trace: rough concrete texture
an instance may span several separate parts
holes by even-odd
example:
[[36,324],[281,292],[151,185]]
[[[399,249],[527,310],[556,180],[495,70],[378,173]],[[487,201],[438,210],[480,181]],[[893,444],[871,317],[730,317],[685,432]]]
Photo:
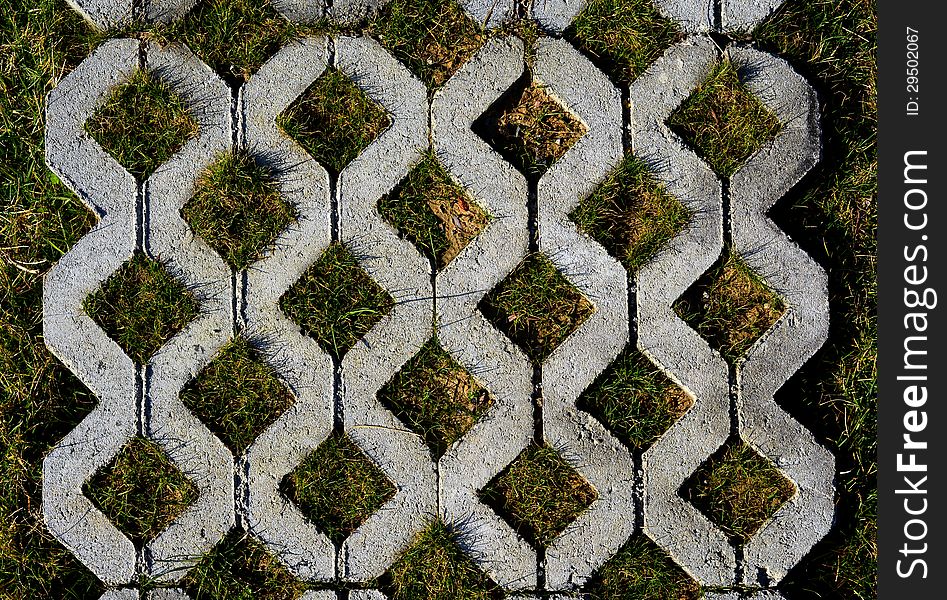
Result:
[[751,30],[757,25],[772,14],[783,4],[785,0],[722,0],[720,12],[721,23],[720,27],[723,31],[732,32],[746,32]]
[[567,28],[575,16],[583,10],[587,4],[587,0],[533,0],[531,8],[533,18],[547,31],[559,34]]
[[[587,59],[561,39],[541,37],[528,70],[523,43],[516,37],[490,39],[429,101],[425,86],[376,42],[360,37],[304,38],[281,49],[238,90],[231,90],[185,47],[127,40],[108,40],[47,95],[46,163],[100,219],[43,280],[44,337],[49,348],[98,398],[99,405],[47,455],[43,465],[43,514],[50,532],[109,587],[105,600],[139,598],[134,582],[140,574],[174,585],[236,523],[260,540],[298,577],[320,588],[338,581],[363,586],[385,571],[435,515],[459,528],[463,550],[514,597],[571,597],[639,528],[704,585],[742,588],[739,598],[778,599],[772,587],[827,533],[833,521],[834,457],[772,400],[777,390],[824,343],[828,328],[826,275],[765,215],[820,159],[819,107],[813,90],[787,63],[747,46],[720,49],[708,35],[695,34],[674,46],[628,88],[629,111],[623,116],[620,92]],[[260,261],[236,274],[179,216],[199,174],[219,153],[244,150],[272,166],[281,195],[298,214]],[[567,216],[630,151],[649,165],[657,179],[692,212],[691,223],[632,277]],[[201,314],[140,368],[82,311],[81,302],[138,250],[159,260],[196,295]],[[179,402],[178,392],[237,334],[250,340],[294,396],[294,404],[240,456],[236,456]],[[725,184],[666,126],[666,119],[726,54],[752,92],[778,115],[784,128]],[[337,364],[279,310],[279,299],[335,239],[348,245],[362,268],[395,299],[395,306]],[[154,439],[200,490],[198,501],[140,551],[84,497],[82,485],[136,434]],[[199,134],[141,185],[84,131],[83,124],[136,69],[146,69],[175,87],[199,124]],[[375,394],[436,333],[443,348],[490,392],[494,404],[436,463],[423,440],[380,404]],[[396,494],[338,548],[278,490],[282,480],[336,429],[343,430],[396,486]],[[594,306],[595,312],[538,368],[477,309],[479,301],[517,266],[529,250],[532,241]],[[672,310],[673,302],[718,259],[726,239],[787,303],[788,311],[732,367]],[[536,438],[550,444],[596,489],[599,498],[540,553],[477,495]],[[682,484],[731,436],[739,436],[793,479],[798,492],[740,549],[678,493]],[[634,344],[694,399],[693,407],[637,460],[596,419],[576,408],[576,399],[628,344]],[[485,228],[440,272],[377,213],[377,201],[404,178],[430,144],[453,181],[492,217]],[[338,68],[390,114],[391,126],[335,178],[276,126],[276,118],[330,66]],[[583,122],[588,132],[532,184],[472,130],[474,122],[526,73]],[[780,3],[724,1],[717,23],[712,2],[659,1],[658,6],[690,33],[749,28]],[[100,27],[120,23],[131,14],[130,2],[72,2]],[[552,2],[531,8],[545,30],[562,31],[583,2]],[[493,27],[515,13],[513,2],[462,2],[476,19]],[[150,21],[180,18],[195,1],[134,3]],[[327,15],[325,3],[279,0],[273,4],[288,18],[307,21]],[[384,2],[333,3],[337,21],[364,15]],[[172,588],[147,593],[154,600],[188,598]],[[381,600],[385,595],[368,589],[349,592],[354,600]],[[307,600],[335,599],[336,591],[308,591]],[[716,592],[708,598],[736,600],[737,594]],[[534,398],[541,390],[542,411],[534,411]]]
[[88,21],[100,29],[105,30],[130,23],[134,17],[134,0],[66,0],[68,4]]
[[734,32],[749,32],[782,5],[785,0],[654,0],[655,4],[664,15],[677,21],[686,33],[704,33],[713,31]]
[[704,594],[703,598],[710,600],[785,600],[784,596],[774,590],[761,590],[755,591],[738,592],[734,591],[722,592],[708,592]]
[[463,8],[474,21],[487,28],[494,28],[509,22],[516,18],[518,0],[456,0],[457,4]]

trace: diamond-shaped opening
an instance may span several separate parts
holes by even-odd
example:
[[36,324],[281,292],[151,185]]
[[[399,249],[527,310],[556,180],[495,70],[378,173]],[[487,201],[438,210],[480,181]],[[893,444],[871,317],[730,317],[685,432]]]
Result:
[[296,217],[295,207],[283,201],[272,170],[256,157],[243,152],[222,154],[202,174],[198,180],[194,196],[182,207],[182,216],[196,234],[202,238],[232,267],[239,270],[262,258],[278,236]]
[[397,489],[376,464],[363,453],[347,435],[334,433],[325,441],[283,480],[281,487],[284,494],[323,532],[336,543],[340,543],[395,495]]
[[391,0],[368,25],[368,30],[400,61],[406,65],[430,89],[438,88],[460,68],[481,46],[486,38],[483,31],[454,0]]
[[603,182],[593,193],[579,203],[570,216],[579,228],[601,244],[631,272],[635,272],[650,261],[669,241],[686,227],[691,218],[689,211],[675,198],[665,191],[664,186],[656,181],[645,163],[629,155]]
[[658,439],[681,417],[693,406],[693,398],[673,381],[643,354],[630,345],[618,357],[579,398],[578,407],[593,415],[622,441],[633,449],[644,451]]
[[433,261],[437,269],[441,269],[457,256],[466,245],[484,229],[489,221],[489,216],[462,188],[453,181],[432,152],[428,152],[418,164],[392,192],[379,200],[378,209],[381,215]]
[[166,528],[189,506],[197,500],[199,489],[171,461],[161,447],[154,442],[140,437],[130,439],[107,466],[97,472],[83,487],[84,494],[116,527],[124,533],[139,547],[153,538]]
[[689,145],[722,177],[731,177],[745,161],[762,146],[775,138],[782,126],[777,116],[748,90],[734,65],[726,59],[714,67],[710,74],[670,116],[667,123]]
[[480,499],[492,508],[533,544],[544,548],[557,537],[597,499],[597,492],[556,450],[548,446],[533,443],[527,448],[509,465],[480,491]]
[[470,545],[461,532],[454,527],[438,519],[434,521],[414,539],[412,543],[381,578],[381,586],[393,600],[500,600],[503,596],[502,589],[461,549]]
[[727,247],[721,259],[694,283],[673,305],[678,315],[703,336],[714,349],[718,350],[725,359],[732,363],[740,359],[756,340],[776,322],[786,310],[785,302],[731,249]]
[[198,125],[183,100],[170,85],[147,71],[138,69],[129,81],[118,86],[104,103],[85,123],[85,130],[95,140],[139,181],[143,181],[181,149],[186,142],[197,134]]
[[795,485],[769,460],[741,439],[730,440],[704,463],[681,487],[680,494],[703,513],[736,543],[746,543],[770,518],[783,504],[795,495]]
[[558,270],[549,258],[540,253],[529,254],[499,285],[486,295],[480,303],[480,310],[491,323],[503,332],[521,348],[535,364],[541,363],[573,332],[594,312],[594,306]]
[[234,530],[215,545],[184,578],[181,586],[196,600],[287,600],[301,598],[307,586],[292,575],[284,565],[266,549],[264,545],[247,534]]
[[435,459],[439,459],[449,447],[473,426],[492,404],[492,399],[486,390],[442,348],[436,338],[431,338],[378,393],[378,399],[400,419],[427,442]]
[[637,77],[672,45],[684,36],[676,22],[661,15],[651,0],[591,0],[563,34],[570,42],[587,55],[617,83],[626,85]]
[[589,131],[585,125],[543,86],[525,76],[519,80],[473,123],[473,130],[507,160],[529,177],[539,177]]
[[169,273],[163,264],[140,253],[136,252],[130,260],[125,263],[105,281],[102,287],[84,300],[83,309],[136,363],[143,364],[168,340],[180,331],[197,316],[199,307],[192,293]]
[[301,327],[302,333],[313,337],[326,352],[340,358],[350,349],[380,320],[394,307],[394,300],[359,265],[357,260],[343,244],[333,243],[323,254],[280,299],[280,307],[284,313]]
[[592,600],[614,600],[623,599],[646,600],[695,600],[702,596],[699,584],[676,563],[666,551],[645,535],[639,533],[634,536],[592,576],[587,585],[586,590]]
[[241,337],[233,340],[223,347],[211,362],[182,391],[180,397],[185,406],[196,416],[237,455],[241,455],[259,435],[293,404],[294,396],[275,375],[258,350],[247,340]]
[[389,127],[391,120],[386,110],[362,91],[347,75],[336,69],[330,67],[298,98],[282,113],[277,117],[277,124],[315,159],[333,174],[338,174]]

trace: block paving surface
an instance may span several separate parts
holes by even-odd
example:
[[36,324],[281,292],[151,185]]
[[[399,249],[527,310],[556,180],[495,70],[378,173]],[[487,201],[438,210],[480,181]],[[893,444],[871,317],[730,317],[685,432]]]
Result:
[[[528,49],[520,38],[493,32],[471,58],[433,92],[376,41],[367,37],[315,35],[286,43],[242,83],[228,84],[185,45],[124,38],[105,41],[48,94],[46,110],[46,164],[100,217],[97,225],[44,277],[44,339],[51,350],[98,397],[98,406],[47,455],[43,467],[43,512],[48,530],[108,587],[101,599],[184,599],[187,574],[238,525],[308,589],[305,600],[386,598],[375,581],[402,561],[420,534],[437,538],[440,521],[462,532],[464,558],[511,598],[573,598],[636,536],[703,587],[735,591],[707,592],[708,598],[781,598],[775,586],[833,526],[834,456],[774,401],[774,394],[821,346],[829,332],[826,273],[767,218],[767,211],[817,163],[822,148],[816,92],[786,62],[744,43],[718,44],[710,34],[747,31],[779,7],[780,0],[656,0],[656,7],[686,33],[640,76],[621,89],[560,35],[585,5],[584,1],[459,0],[470,18],[491,30],[528,15],[546,32]],[[206,168],[228,152],[264,157],[281,198],[295,215],[247,268],[233,269],[181,216]],[[569,217],[632,152],[687,211],[691,221],[633,273]],[[723,60],[732,64],[751,93],[780,123],[779,131],[725,178],[720,176],[667,124],[672,115]],[[86,122],[141,72],[173,90],[196,121],[196,132],[153,171],[136,178],[87,132]],[[188,321],[151,352],[132,356],[86,310],[87,300],[137,255],[157,262],[197,303]],[[728,252],[732,252],[778,296],[783,312],[738,358],[728,361],[676,312],[673,305]],[[87,483],[143,438],[196,490],[155,536],[130,538],[85,495]],[[350,253],[361,275],[391,302],[344,345],[317,339],[281,309],[283,298],[317,261],[339,243]],[[439,265],[378,211],[378,206],[421,161],[434,159],[450,181],[489,217]],[[332,436],[344,435],[386,489],[379,508],[331,539],[285,490],[287,480]],[[327,170],[277,123],[323,76],[346,77],[388,120],[348,163]],[[235,442],[182,401],[229,343],[251,343],[253,359],[288,392],[256,438]],[[378,395],[432,339],[484,402],[437,451]],[[787,483],[770,517],[736,538],[687,497],[720,449],[734,440]],[[631,445],[584,409],[580,398],[623,353],[633,351],[652,364],[663,386],[677,391],[679,411],[661,417],[667,428]],[[536,255],[548,263],[582,315],[548,349],[531,353],[506,326],[484,315],[484,300]],[[520,171],[475,130],[481,117],[524,78],[580,132],[537,170]],[[534,454],[560,473],[545,480],[570,486],[571,523],[541,530],[531,514],[500,514],[503,478]],[[185,18],[197,0],[70,0],[70,4],[102,29],[144,20],[167,23]],[[289,21],[333,20],[351,24],[377,11],[386,0],[272,1],[273,7]]]

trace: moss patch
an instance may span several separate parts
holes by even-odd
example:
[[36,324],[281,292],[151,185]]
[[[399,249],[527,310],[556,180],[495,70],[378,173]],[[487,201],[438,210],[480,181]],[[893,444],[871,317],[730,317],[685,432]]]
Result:
[[554,264],[544,255],[538,253],[527,256],[521,264],[514,269],[508,277],[483,298],[479,307],[486,318],[518,344],[534,363],[540,363],[594,312],[594,307],[556,268]]
[[149,258],[137,251],[133,257],[107,279],[99,290],[87,297],[83,303],[84,310],[136,362],[143,364],[166,342],[197,316],[198,306],[194,297],[183,285],[171,276],[160,262]]
[[272,369],[254,347],[245,338],[236,338],[221,349],[217,355],[181,393],[180,398],[184,405],[208,426],[237,455],[242,454],[256,438],[262,432],[293,404],[294,398],[288,389],[276,378]]
[[144,70],[138,70],[127,83],[121,84],[85,124],[85,130],[95,140],[139,181],[144,181],[159,167],[170,159],[191,138],[197,134],[198,125],[181,98],[168,84]]
[[397,490],[380,469],[345,435],[333,434],[305,459],[302,464],[287,476],[281,486],[284,494],[300,507],[301,511],[335,542],[339,544],[393,496]]
[[597,492],[582,476],[551,447],[532,444],[480,492],[481,499],[509,521],[522,534],[534,544],[545,547],[563,532],[597,497]]
[[197,500],[198,490],[169,459],[161,447],[152,441],[137,437],[129,441],[109,464],[97,473],[84,485],[83,492],[98,509],[139,547],[162,531],[189,506]]
[[666,123],[676,132],[721,176],[730,177],[761,146],[775,138],[783,126],[776,115],[751,93],[741,81],[734,65],[728,61],[723,61],[713,68],[709,75],[671,115]]
[[219,157],[199,178],[194,196],[183,206],[182,215],[197,235],[204,239],[233,268],[241,270],[262,257],[277,237],[296,217],[294,208],[282,200],[271,170],[247,153],[228,153]]
[[665,246],[667,242],[686,227],[691,217],[689,211],[675,198],[666,192],[663,186],[656,181],[647,166],[639,159],[628,156],[593,193],[581,201],[570,215],[579,228],[600,243],[633,274],[648,262]]

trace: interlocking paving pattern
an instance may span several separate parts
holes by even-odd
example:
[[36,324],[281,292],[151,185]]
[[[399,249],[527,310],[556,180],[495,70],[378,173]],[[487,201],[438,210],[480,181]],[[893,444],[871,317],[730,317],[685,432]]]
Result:
[[[834,456],[774,401],[774,393],[821,347],[829,331],[826,274],[767,217],[767,211],[818,162],[821,146],[816,92],[787,63],[748,44],[719,45],[709,34],[747,31],[777,8],[779,0],[656,0],[657,9],[685,35],[622,90],[561,35],[586,4],[583,0],[536,2],[460,0],[461,9],[488,28],[481,47],[432,91],[378,42],[368,37],[313,36],[287,42],[247,77],[228,84],[185,45],[124,38],[105,41],[49,93],[46,109],[46,163],[101,219],[44,278],[45,343],[98,397],[98,406],[46,456],[43,467],[43,511],[48,530],[108,587],[102,599],[137,599],[141,577],[163,587],[145,594],[152,599],[188,598],[189,579],[219,542],[242,531],[305,587],[307,600],[335,598],[334,585],[362,588],[393,570],[410,575],[419,540],[450,544],[487,598],[497,585],[516,597],[557,597],[596,585],[632,539],[645,539],[681,579],[762,598],[780,598],[775,586],[829,530],[833,522]],[[289,216],[239,261],[227,263],[181,216],[208,167],[227,153],[253,156],[265,169]],[[678,107],[723,63],[732,65],[746,91],[780,123],[773,136],[721,177],[668,124]],[[154,537],[127,536],[86,495],[87,484],[133,441],[147,439],[196,490]],[[197,131],[137,178],[91,136],[87,124],[121,90],[146,75],[181,99]],[[675,303],[730,251],[780,299],[780,312],[727,360],[675,311]],[[665,204],[684,207],[668,233],[634,263],[575,225],[576,210],[632,155],[646,167]],[[136,257],[147,257],[197,308],[144,352],[131,352],[110,337],[86,301]],[[680,491],[732,439],[786,482],[772,515],[753,523],[736,541]],[[444,259],[378,210],[402,192],[410,172],[427,160],[450,201],[476,206],[484,216]],[[518,458],[542,448],[561,473],[549,480],[573,488],[567,523],[524,534],[485,502],[483,491],[518,469]],[[299,468],[329,440],[344,439],[362,471],[383,488],[360,514],[330,528],[286,482],[300,487]],[[539,169],[518,170],[479,134],[482,117],[529,82],[527,101],[553,108],[562,131]],[[360,292],[383,300],[382,305],[348,307],[359,325],[342,340],[316,336],[304,302],[288,310],[287,294],[325,279],[308,275],[326,254],[342,249]],[[517,308],[483,310],[537,255],[574,311],[540,353],[532,351],[516,334]],[[351,152],[327,157],[299,129],[291,138],[285,130],[326,81],[351,88],[370,128]],[[441,431],[431,417],[414,417],[391,389],[429,346],[467,396],[446,400],[440,412],[467,411]],[[75,0],[69,3],[102,29],[143,20],[168,24],[186,17],[197,0]],[[248,396],[249,407],[229,406],[207,379],[241,340],[244,361],[253,361],[275,398]],[[328,18],[349,25],[377,12],[386,0],[271,1],[276,11],[293,22]],[[609,411],[639,385],[671,398],[643,439],[629,439],[627,422],[635,413]],[[501,27],[524,14],[536,19],[545,33],[530,48]],[[250,410],[265,413],[260,431],[244,431],[240,417],[206,411]],[[609,384],[617,369],[639,370],[629,390]],[[385,597],[379,590],[355,589],[347,597],[365,600]],[[710,592],[711,599],[737,598],[736,592]],[[519,526],[537,516],[514,515]]]

